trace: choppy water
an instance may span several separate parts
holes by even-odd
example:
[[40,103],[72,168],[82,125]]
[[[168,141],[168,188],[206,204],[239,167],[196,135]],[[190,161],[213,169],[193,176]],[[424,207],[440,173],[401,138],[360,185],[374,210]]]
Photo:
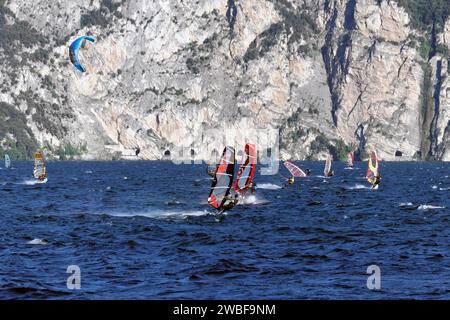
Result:
[[[371,192],[363,179],[365,164],[356,162],[357,170],[344,170],[344,164],[335,163],[335,177],[328,179],[321,178],[323,163],[300,163],[301,167],[313,169],[313,177],[297,181],[293,187],[281,190],[282,180],[280,176],[257,176],[258,189],[256,204],[237,206],[221,220],[216,218],[206,203],[210,182],[202,165],[174,165],[168,162],[48,162],[49,180],[45,185],[35,185],[31,177],[32,163],[14,161],[12,170],[0,169],[0,298],[91,299],[265,299],[377,299],[381,298],[450,299],[450,163],[381,163],[383,180],[379,190]],[[367,290],[367,266],[377,264],[381,270],[381,291]],[[69,290],[66,286],[68,265],[78,265],[81,270],[81,290]]]

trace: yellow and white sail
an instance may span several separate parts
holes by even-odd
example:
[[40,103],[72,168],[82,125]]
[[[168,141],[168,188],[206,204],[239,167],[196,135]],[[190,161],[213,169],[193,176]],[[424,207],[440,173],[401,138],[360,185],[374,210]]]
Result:
[[41,180],[44,180],[47,176],[45,161],[44,157],[41,151],[37,151],[34,156],[34,165],[33,174],[34,178]]

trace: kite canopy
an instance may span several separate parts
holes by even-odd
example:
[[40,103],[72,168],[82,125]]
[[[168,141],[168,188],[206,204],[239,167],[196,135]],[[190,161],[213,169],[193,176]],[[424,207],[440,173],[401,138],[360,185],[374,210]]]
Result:
[[220,209],[223,205],[227,199],[226,198],[228,195],[233,182],[234,175],[235,157],[235,153],[234,148],[228,146],[224,149],[220,163],[214,175],[208,200],[209,204],[215,208]]
[[96,41],[92,37],[88,36],[81,36],[72,42],[69,48],[69,56],[70,60],[75,67],[77,69],[81,72],[85,72],[86,70],[81,64],[78,57],[78,53],[79,49],[83,42],[87,40],[88,41],[92,42]]
[[255,171],[256,161],[257,156],[256,152],[256,148],[254,144],[246,144],[241,166],[240,166],[234,186],[234,190],[241,195],[244,195],[248,189],[253,179]]

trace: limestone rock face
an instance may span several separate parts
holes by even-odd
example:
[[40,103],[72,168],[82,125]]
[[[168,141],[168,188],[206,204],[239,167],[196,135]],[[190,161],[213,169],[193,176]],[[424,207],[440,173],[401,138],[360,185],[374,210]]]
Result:
[[408,46],[406,42],[409,30],[408,25],[408,15],[393,2],[382,1],[380,5],[373,1],[350,1],[342,2],[336,1],[331,8],[333,15],[328,26],[329,38],[325,44],[324,57],[328,71],[333,104],[331,109],[338,134],[345,141],[353,141],[357,145],[364,145],[366,149],[376,149],[382,159],[392,159],[395,155],[396,150],[402,151],[404,155],[411,157],[420,149],[421,136],[420,117],[420,102],[423,73],[417,50]]
[[[225,144],[234,145],[239,151],[246,142],[256,142],[260,151],[280,147],[284,159],[322,159],[330,152],[339,157],[344,151],[343,146],[358,148],[362,157],[369,149],[376,149],[383,160],[394,160],[396,151],[402,151],[404,160],[420,156],[450,161],[450,88],[447,57],[441,55],[425,62],[412,38],[419,32],[411,28],[409,15],[393,1],[381,0],[203,0],[197,1],[147,0],[54,0],[50,6],[45,0],[1,2],[0,25],[7,40],[0,43],[0,84],[0,104],[23,119],[23,132],[0,133],[0,146],[5,147],[13,141],[55,150],[69,144],[80,148],[82,159],[160,159],[169,154],[173,158],[204,159],[221,152]],[[70,43],[79,35],[92,35],[96,42],[82,45],[78,56],[88,71],[81,74],[70,65],[68,50]],[[450,19],[437,41],[450,47]],[[141,151],[137,158],[135,152],[138,147]]]
[[450,49],[450,19],[448,20],[447,20],[442,34],[440,34],[439,41],[441,43],[445,45]]
[[449,61],[445,58],[439,55],[438,55],[432,59],[431,58],[433,87],[434,88],[432,97],[433,107],[430,113],[430,117],[431,121],[430,126],[430,147],[432,154],[436,155],[436,158],[446,161],[450,161],[450,93],[449,66]]
[[[359,1],[355,1],[354,16],[356,28],[361,34],[367,37],[379,39],[388,42],[401,42],[407,40],[407,39],[411,32],[408,26],[410,21],[408,16],[403,9],[398,7],[393,1],[381,1],[379,4],[371,0],[361,0]],[[346,3],[351,3],[350,1]]]

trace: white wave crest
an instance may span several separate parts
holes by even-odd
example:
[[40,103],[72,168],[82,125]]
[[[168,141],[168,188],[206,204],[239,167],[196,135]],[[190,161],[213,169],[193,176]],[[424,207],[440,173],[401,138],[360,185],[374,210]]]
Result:
[[356,184],[356,185],[348,187],[346,187],[346,189],[351,190],[356,190],[367,189],[371,189],[371,187],[360,184]]
[[257,189],[261,189],[274,190],[281,189],[282,187],[278,185],[270,183],[262,183],[257,185]]
[[37,238],[34,239],[26,243],[28,244],[37,245],[45,245],[49,243],[45,240]]
[[262,204],[266,204],[270,202],[270,201],[262,199],[260,199],[255,195],[246,195],[241,203],[241,204],[246,205]]
[[445,207],[443,206],[439,206],[423,204],[421,205],[416,209],[419,210],[426,210],[441,209],[445,209]]
[[132,212],[134,211],[126,212],[99,212],[99,214],[106,214],[111,216],[122,217],[134,217],[138,216],[152,218],[185,218],[191,216],[202,216],[211,214],[211,212],[204,210],[202,211],[200,210],[182,211],[164,210],[157,209],[155,210],[144,211]]
[[48,179],[47,178],[42,181],[36,180],[38,179],[33,179],[25,180],[21,182],[20,182],[16,184],[23,185],[31,185],[42,184],[46,183]]

